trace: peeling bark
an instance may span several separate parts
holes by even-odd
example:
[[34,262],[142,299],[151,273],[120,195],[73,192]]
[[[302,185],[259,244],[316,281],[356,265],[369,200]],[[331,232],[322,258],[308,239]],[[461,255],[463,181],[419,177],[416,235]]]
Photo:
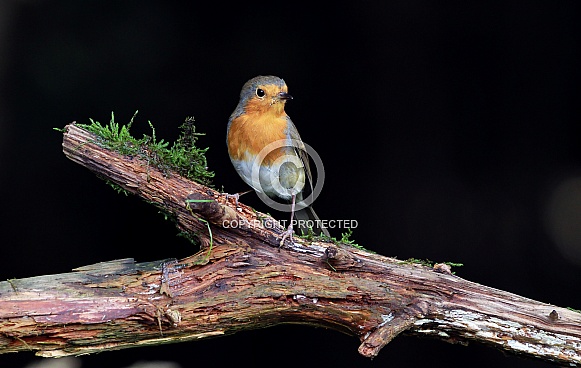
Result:
[[[296,239],[280,248],[278,244],[284,230],[269,216],[256,212],[241,203],[238,210],[217,192],[171,173],[163,173],[137,158],[125,157],[100,147],[94,136],[73,124],[67,126],[62,147],[67,157],[161,208],[172,216],[181,230],[201,237],[204,250],[188,258],[135,264],[131,258],[77,268],[69,273],[0,282],[0,353],[31,350],[42,356],[65,356],[147,345],[178,342],[235,333],[242,330],[262,328],[282,323],[300,323],[343,331],[360,339],[359,353],[368,357],[375,357],[382,348],[400,333],[430,336],[454,343],[480,342],[508,351],[562,364],[581,364],[581,314],[573,311],[474,283],[453,275],[445,265],[429,267],[382,256],[346,245]],[[187,203],[188,198],[212,201]],[[211,240],[205,220],[211,223]]]

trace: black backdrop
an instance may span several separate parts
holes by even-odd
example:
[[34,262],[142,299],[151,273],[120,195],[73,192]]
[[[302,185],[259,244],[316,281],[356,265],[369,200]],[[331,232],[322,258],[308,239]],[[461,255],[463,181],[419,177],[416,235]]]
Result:
[[[326,183],[315,207],[323,219],[357,219],[353,237],[360,244],[383,255],[465,263],[455,271],[461,277],[549,303],[580,308],[581,244],[581,151],[579,142],[580,26],[578,1],[509,1],[467,5],[463,2],[397,1],[378,3],[350,2],[317,7],[290,1],[233,4],[165,1],[4,1],[0,5],[0,209],[1,279],[67,272],[77,266],[126,257],[144,261],[187,256],[196,251],[157,210],[136,198],[119,195],[85,169],[66,159],[61,150],[62,135],[53,129],[71,122],[108,121],[113,110],[119,122],[126,122],[139,109],[134,134],[149,133],[148,119],[154,124],[158,138],[174,140],[185,117],[194,115],[198,130],[206,133],[199,145],[210,147],[207,155],[216,187],[235,192],[247,189],[229,162],[225,146],[226,121],[236,105],[242,83],[259,74],[275,74],[285,79],[294,98],[286,107],[304,140],[316,149],[325,164]],[[358,339],[329,330],[287,325],[217,339],[83,356],[83,367],[122,367],[139,360],[169,360],[186,367],[197,365],[271,366],[276,365],[451,367],[480,366],[545,367],[549,364],[510,356],[481,345],[457,346],[430,339],[399,337],[372,362],[357,355]],[[0,356],[0,367],[21,367],[35,358],[28,352]],[[242,200],[268,212],[252,193]]]

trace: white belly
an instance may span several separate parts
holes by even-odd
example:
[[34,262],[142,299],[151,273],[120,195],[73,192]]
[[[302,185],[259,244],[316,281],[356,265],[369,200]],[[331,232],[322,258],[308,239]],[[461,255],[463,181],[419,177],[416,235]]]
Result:
[[271,166],[265,165],[258,167],[258,163],[251,160],[232,160],[233,165],[243,180],[256,191],[263,193],[271,197],[278,197],[284,199],[291,199],[293,194],[297,194],[303,190],[305,183],[305,174],[304,167],[296,155],[288,155],[276,162]]

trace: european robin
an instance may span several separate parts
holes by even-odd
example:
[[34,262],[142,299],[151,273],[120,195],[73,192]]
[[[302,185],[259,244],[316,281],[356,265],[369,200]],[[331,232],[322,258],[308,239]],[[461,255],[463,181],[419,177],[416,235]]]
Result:
[[258,76],[245,83],[241,90],[239,103],[229,118],[227,130],[227,145],[230,158],[239,175],[263,200],[267,197],[271,199],[279,198],[290,202],[291,222],[281,241],[281,246],[287,237],[292,241],[293,227],[293,215],[295,216],[298,229],[305,233],[305,224],[312,225],[312,230],[317,234],[329,234],[312,208],[303,202],[303,190],[308,180],[312,193],[313,180],[309,164],[309,156],[296,128],[292,121],[285,111],[285,103],[293,98],[288,92],[288,88],[283,79],[275,76]]

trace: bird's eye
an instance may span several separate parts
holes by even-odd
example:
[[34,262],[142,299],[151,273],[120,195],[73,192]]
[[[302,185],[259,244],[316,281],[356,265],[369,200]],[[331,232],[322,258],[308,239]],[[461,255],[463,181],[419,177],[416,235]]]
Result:
[[265,91],[263,89],[257,88],[256,90],[256,94],[259,98],[263,98],[265,95]]

